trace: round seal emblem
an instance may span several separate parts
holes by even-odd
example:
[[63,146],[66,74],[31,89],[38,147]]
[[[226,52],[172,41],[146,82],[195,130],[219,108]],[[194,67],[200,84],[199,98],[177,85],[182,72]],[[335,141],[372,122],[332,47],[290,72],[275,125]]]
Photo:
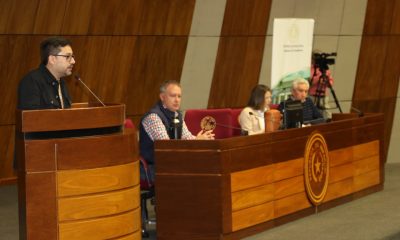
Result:
[[204,131],[214,130],[216,126],[216,121],[213,117],[209,116],[205,116],[201,121],[200,124],[200,128]]
[[316,131],[311,134],[306,144],[305,153],[304,175],[307,195],[311,202],[315,205],[321,204],[326,194],[328,185],[329,169],[329,158],[328,149],[324,137],[320,133]]

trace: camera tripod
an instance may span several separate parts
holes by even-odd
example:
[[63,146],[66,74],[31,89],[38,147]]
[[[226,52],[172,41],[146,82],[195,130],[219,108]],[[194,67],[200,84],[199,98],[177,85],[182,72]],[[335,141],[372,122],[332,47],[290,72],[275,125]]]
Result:
[[334,99],[336,105],[340,112],[341,113],[343,113],[341,107],[337,98],[334,90],[331,84],[327,75],[326,76],[326,71],[329,69],[328,66],[318,66],[318,64],[314,64],[314,73],[311,79],[310,84],[310,85],[313,84],[313,80],[316,75],[318,69],[320,70],[321,74],[318,81],[316,90],[315,95],[314,103],[317,107],[317,108],[322,110],[326,110],[325,106],[321,105],[321,100],[324,96],[325,98],[325,93],[326,87],[328,87]]

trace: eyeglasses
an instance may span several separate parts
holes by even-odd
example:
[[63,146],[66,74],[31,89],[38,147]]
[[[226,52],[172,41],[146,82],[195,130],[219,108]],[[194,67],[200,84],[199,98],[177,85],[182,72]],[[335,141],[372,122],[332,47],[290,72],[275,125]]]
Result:
[[71,61],[73,57],[74,60],[75,58],[75,56],[73,55],[67,55],[57,54],[52,56],[58,56],[65,57],[67,61]]

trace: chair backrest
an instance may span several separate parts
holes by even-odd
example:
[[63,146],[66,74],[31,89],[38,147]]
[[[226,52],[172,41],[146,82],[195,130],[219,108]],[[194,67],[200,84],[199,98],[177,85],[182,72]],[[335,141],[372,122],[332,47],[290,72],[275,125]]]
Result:
[[270,104],[270,109],[278,109],[279,108],[279,104]]
[[124,127],[127,128],[131,128],[135,129],[135,125],[133,123],[131,119],[127,118],[126,118],[124,122]]
[[233,122],[232,113],[230,108],[225,108],[223,109],[190,109],[186,111],[184,119],[188,128],[192,134],[196,135],[201,129],[200,125],[201,121],[204,117],[209,116],[213,117],[216,121],[217,126],[214,130],[216,140],[217,139],[227,138],[234,136]]
[[233,129],[233,135],[236,136],[240,136],[241,134],[241,126],[239,122],[239,116],[243,108],[234,108],[236,109],[231,109],[232,121],[232,126],[236,129]]
[[[146,160],[140,156],[139,155],[140,171],[140,186],[141,190],[147,190],[151,189],[154,185],[154,181],[153,177],[154,173],[152,172],[153,170],[148,164]],[[124,126],[125,128],[129,128],[136,129],[135,125],[134,124],[131,119],[127,118],[126,118],[124,122]]]

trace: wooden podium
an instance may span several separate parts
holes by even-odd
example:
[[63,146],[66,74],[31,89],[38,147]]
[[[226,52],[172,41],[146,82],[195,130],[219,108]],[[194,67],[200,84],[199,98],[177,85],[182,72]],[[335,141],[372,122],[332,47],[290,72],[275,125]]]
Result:
[[17,111],[16,149],[18,168],[20,239],[141,239],[140,222],[140,207],[139,202],[140,196],[138,151],[136,131],[132,129],[124,129],[125,106],[116,104],[103,107],[90,107],[86,104],[74,104],[71,109]]
[[[364,117],[348,114],[333,117],[339,120],[324,124],[309,127],[279,131],[263,134],[210,141],[184,140],[156,141],[156,191],[157,213],[157,239],[239,239],[295,219],[309,215],[382,189],[384,181],[383,130],[383,114],[368,114]],[[313,205],[306,192],[305,175],[305,150],[309,137],[317,133],[325,139],[329,158],[326,196],[319,205]]]

